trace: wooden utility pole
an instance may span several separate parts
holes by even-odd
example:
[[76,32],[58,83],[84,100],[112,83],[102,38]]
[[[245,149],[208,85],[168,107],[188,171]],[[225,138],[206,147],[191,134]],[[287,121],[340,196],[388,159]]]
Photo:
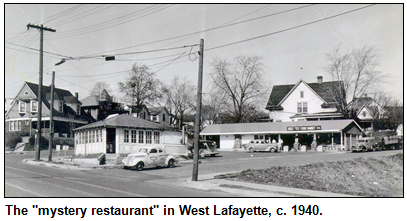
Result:
[[198,81],[197,102],[194,131],[194,147],[193,164],[193,168],[192,181],[197,181],[198,179],[198,170],[199,144],[199,140],[201,115],[202,93],[203,70],[204,46],[204,39],[200,39],[199,63]]
[[39,69],[39,76],[38,97],[38,105],[37,132],[37,136],[36,149],[35,160],[38,161],[40,160],[40,156],[41,138],[41,131],[42,103],[42,91],[43,71],[43,30],[47,31],[56,32],[56,30],[49,28],[42,26],[44,25],[37,26],[39,25],[28,24],[26,29],[33,28],[38,29],[40,32],[40,48]]
[[52,149],[53,145],[54,129],[53,114],[54,100],[55,76],[55,71],[53,71],[52,74],[51,95],[50,112],[49,134],[49,150],[48,161],[51,162],[52,160]]

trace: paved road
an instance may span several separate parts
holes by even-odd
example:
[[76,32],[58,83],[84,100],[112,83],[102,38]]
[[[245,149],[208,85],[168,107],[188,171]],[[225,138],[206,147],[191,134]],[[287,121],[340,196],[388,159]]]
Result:
[[[71,170],[27,164],[20,162],[24,159],[33,158],[33,154],[24,155],[6,154],[5,159],[5,196],[8,197],[233,197],[237,196],[226,193],[205,191],[192,189],[170,185],[166,182],[174,182],[174,178],[186,178],[191,176],[192,172],[192,164],[181,164],[174,168],[149,169],[142,171],[136,171],[116,169]],[[294,165],[326,161],[344,160],[358,157],[362,157],[382,155],[387,155],[403,152],[402,151],[391,151],[360,153],[283,153],[257,153],[235,152],[222,152],[222,156],[202,159],[199,168],[199,175],[207,174],[232,172],[239,171],[250,168],[262,168],[272,166]],[[157,185],[157,180],[161,181]]]

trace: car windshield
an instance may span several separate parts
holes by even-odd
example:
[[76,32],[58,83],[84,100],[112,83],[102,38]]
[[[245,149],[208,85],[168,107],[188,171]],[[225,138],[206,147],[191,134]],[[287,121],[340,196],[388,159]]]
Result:
[[147,153],[147,149],[146,148],[142,148],[138,150],[140,151],[139,152],[143,153]]

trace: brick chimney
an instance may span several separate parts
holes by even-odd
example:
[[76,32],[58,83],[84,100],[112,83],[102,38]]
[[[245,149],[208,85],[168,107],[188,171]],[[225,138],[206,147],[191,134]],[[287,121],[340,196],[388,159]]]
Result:
[[323,76],[318,76],[317,79],[317,83],[322,84],[323,82]]
[[79,96],[78,92],[75,92],[75,97],[78,102],[79,100]]

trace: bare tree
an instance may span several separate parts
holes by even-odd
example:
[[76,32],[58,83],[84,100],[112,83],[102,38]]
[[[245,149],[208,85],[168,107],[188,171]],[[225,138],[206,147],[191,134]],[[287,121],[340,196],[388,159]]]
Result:
[[125,101],[130,102],[134,106],[141,107],[141,106],[149,103],[153,103],[161,97],[159,90],[161,83],[158,79],[155,78],[155,73],[151,72],[146,65],[139,66],[135,63],[132,67],[127,76],[124,82],[119,82],[119,86],[120,90],[124,95]]
[[[337,108],[346,118],[354,118],[357,110],[356,109],[357,100],[375,85],[380,83],[381,80],[383,80],[383,76],[376,68],[378,64],[376,50],[371,46],[364,46],[357,48],[350,52],[342,53],[339,45],[326,55],[329,64],[324,68],[331,77],[332,80],[340,83],[333,87],[326,88],[326,92],[333,98]],[[348,101],[350,102],[348,106]]]
[[255,100],[260,97],[265,95],[262,75],[263,69],[263,65],[260,57],[254,56],[238,56],[231,62],[216,57],[211,64],[213,68],[211,75],[213,82],[213,88],[218,97],[223,96],[226,98],[228,104],[225,109],[232,118],[234,122],[248,122],[244,115],[246,111],[245,109],[251,106],[256,106]]
[[167,101],[170,105],[172,111],[173,108],[174,113],[179,119],[179,128],[181,128],[184,120],[184,116],[187,110],[192,108],[195,100],[196,91],[196,87],[186,78],[180,78],[177,74],[172,80],[170,85],[163,87],[163,92]]
[[91,97],[92,96],[96,96],[101,97],[102,94],[105,89],[110,95],[111,90],[109,84],[108,84],[105,82],[96,82],[90,92]]

